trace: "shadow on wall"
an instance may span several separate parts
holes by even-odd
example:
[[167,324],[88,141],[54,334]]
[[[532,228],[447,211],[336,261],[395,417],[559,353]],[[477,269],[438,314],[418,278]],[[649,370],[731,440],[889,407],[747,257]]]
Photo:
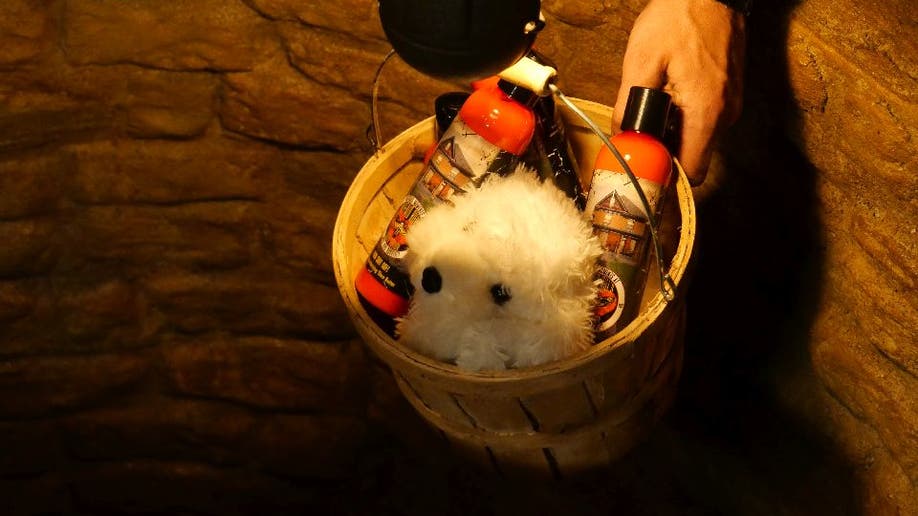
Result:
[[[772,508],[812,514],[853,514],[859,505],[850,467],[819,432],[781,409],[773,391],[790,370],[811,370],[807,341],[820,299],[825,249],[815,186],[816,170],[789,138],[798,134],[801,126],[788,77],[787,48],[789,17],[800,0],[781,0],[759,5],[749,24],[744,115],[723,141],[725,179],[719,190],[699,210],[697,269],[689,296],[689,321],[684,372],[673,416],[674,430],[700,442],[718,442],[717,447],[740,458],[735,462],[751,472],[761,502],[771,497]],[[813,394],[802,392],[794,394],[804,397]]]

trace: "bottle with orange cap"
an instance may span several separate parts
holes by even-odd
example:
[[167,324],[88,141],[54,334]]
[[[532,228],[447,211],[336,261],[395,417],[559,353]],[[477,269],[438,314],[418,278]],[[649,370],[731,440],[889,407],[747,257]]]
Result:
[[393,333],[396,318],[407,313],[412,289],[408,275],[401,269],[401,262],[407,252],[407,233],[412,225],[434,206],[449,201],[451,197],[478,186],[487,175],[505,175],[512,172],[530,143],[535,129],[533,106],[539,96],[532,90],[499,78],[495,87],[479,87],[469,96],[430,154],[418,179],[401,204],[358,274],[355,283],[358,296],[370,316],[387,332]]
[[[597,340],[605,339],[623,328],[636,316],[646,277],[650,236],[650,218],[628,175],[612,152],[604,145],[596,158],[584,214],[592,224],[594,234],[599,238],[603,251],[594,274],[594,282],[597,287],[597,300],[594,313],[594,328]],[[661,200],[671,180],[673,166],[670,152],[662,142],[664,136],[671,104],[671,96],[660,90],[635,86],[630,90],[620,132],[609,139],[627,163],[646,197],[651,212],[657,214],[662,204]]]

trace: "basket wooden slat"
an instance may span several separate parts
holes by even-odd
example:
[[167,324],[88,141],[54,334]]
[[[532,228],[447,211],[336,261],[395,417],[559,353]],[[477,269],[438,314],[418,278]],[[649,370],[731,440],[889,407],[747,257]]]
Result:
[[516,478],[525,478],[529,477],[538,478],[557,476],[556,469],[556,462],[550,451],[546,453],[546,449],[531,448],[523,445],[523,443],[512,443],[504,447],[487,447],[491,460],[491,464],[498,474],[502,476]]
[[631,447],[624,448],[622,440],[616,440],[613,435],[603,432],[594,432],[583,435],[580,439],[572,439],[561,442],[548,450],[555,462],[553,476],[569,476],[590,469],[611,464],[615,459],[619,457]]
[[486,396],[481,394],[455,393],[454,397],[465,414],[472,427],[483,429],[494,432],[526,432],[532,429],[533,423],[531,417],[521,403],[520,399],[515,397],[502,397]]
[[[470,373],[421,355],[399,344],[379,329],[361,307],[352,282],[374,244],[422,168],[422,155],[436,141],[432,117],[401,133],[365,164],[350,188],[339,213],[334,232],[333,258],[338,286],[356,328],[370,349],[389,365],[405,398],[465,456],[505,476],[565,475],[604,466],[629,451],[649,430],[673,400],[681,366],[685,318],[684,293],[694,240],[695,218],[691,190],[681,169],[661,233],[671,236],[663,248],[678,290],[676,300],[668,303],[658,291],[658,279],[651,273],[639,316],[622,331],[579,355],[537,367],[499,372]],[[591,163],[602,144],[580,120],[564,113],[572,146],[581,164]],[[579,99],[577,104],[602,127],[611,127],[611,108]]]
[[525,396],[520,398],[520,404],[527,412],[532,423],[532,429],[540,432],[559,433],[585,425],[595,420],[598,415],[598,410],[593,399],[586,386],[586,382],[581,382],[533,396]]

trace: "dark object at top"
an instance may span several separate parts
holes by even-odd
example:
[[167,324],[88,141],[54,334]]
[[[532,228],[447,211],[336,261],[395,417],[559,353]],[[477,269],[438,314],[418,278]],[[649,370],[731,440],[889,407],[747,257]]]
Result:
[[623,131],[635,131],[649,134],[661,141],[666,131],[671,104],[671,96],[663,91],[644,87],[635,86],[630,89],[628,99],[623,116],[621,127]]
[[514,63],[526,54],[544,24],[539,18],[540,0],[379,0],[379,11],[383,30],[398,55],[415,69],[432,76],[451,78],[479,78],[496,74]]

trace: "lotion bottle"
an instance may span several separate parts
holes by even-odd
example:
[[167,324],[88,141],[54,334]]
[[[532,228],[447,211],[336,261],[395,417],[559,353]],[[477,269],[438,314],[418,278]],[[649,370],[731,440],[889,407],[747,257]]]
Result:
[[[594,276],[597,293],[594,315],[594,329],[597,341],[607,338],[623,328],[637,315],[648,269],[650,233],[650,219],[630,179],[612,152],[604,145],[596,157],[584,212],[603,248]],[[620,132],[611,138],[612,143],[626,161],[642,189],[653,213],[659,214],[662,199],[671,180],[673,165],[671,154],[663,143],[672,98],[664,91],[642,87],[631,87]]]
[[388,333],[393,334],[396,318],[407,313],[412,289],[409,277],[400,264],[408,250],[406,235],[412,225],[436,205],[450,201],[451,196],[476,188],[490,174],[505,175],[513,172],[521,156],[530,144],[535,128],[534,105],[538,97],[533,91],[500,78],[495,87],[480,87],[469,96],[430,154],[418,179],[399,207],[354,280],[358,296],[369,315]]

